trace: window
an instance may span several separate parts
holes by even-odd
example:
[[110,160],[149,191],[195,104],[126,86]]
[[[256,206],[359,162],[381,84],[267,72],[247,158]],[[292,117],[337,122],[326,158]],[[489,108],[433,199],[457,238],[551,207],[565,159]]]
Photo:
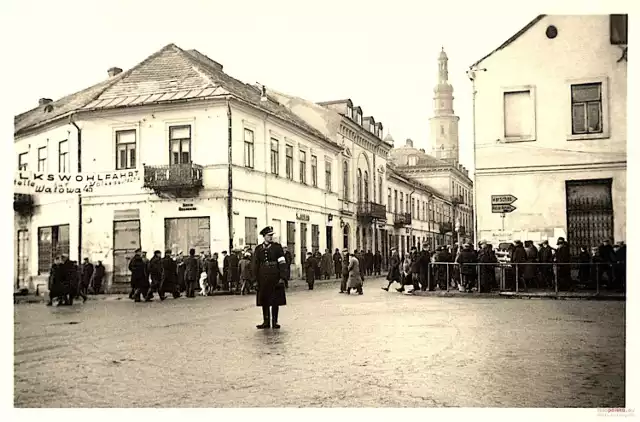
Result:
[[136,130],[124,130],[116,132],[116,170],[128,169],[132,169],[136,167]]
[[357,181],[356,179],[357,187],[357,200],[358,202],[362,202],[362,177],[362,173],[360,169],[357,169]]
[[64,254],[69,255],[69,225],[58,225],[60,226],[38,227],[38,274],[44,274],[49,273],[55,257]]
[[320,249],[320,232],[319,225],[313,225],[312,223],[312,237],[311,242],[312,246],[312,250],[314,253]]
[[416,166],[418,163],[418,157],[414,155],[410,156],[408,158],[407,164],[410,166]]
[[394,190],[394,210],[393,208],[394,213],[398,213],[399,209],[398,208],[398,191],[396,190]]
[[387,206],[387,211],[390,212],[391,212],[392,199],[391,194],[391,188],[388,188]]
[[317,181],[318,177],[316,176],[318,176],[317,171],[318,173],[317,164],[317,157],[315,156],[311,156],[311,169],[312,185],[315,187],[319,186],[318,185]]
[[610,17],[610,40],[611,44],[616,45],[626,45],[628,42],[628,15],[624,14],[620,14],[616,15],[612,14]]
[[580,84],[571,86],[572,122],[572,135],[583,134],[603,133],[602,122],[602,83],[593,83],[591,84]]
[[404,211],[404,195],[401,191],[400,193],[400,213],[403,213]]
[[326,161],[325,164],[325,187],[328,192],[332,191],[332,168],[331,162]]
[[352,120],[353,116],[353,108],[351,106],[347,105],[347,117],[351,118]]
[[531,89],[516,90],[518,91],[504,92],[504,134],[505,140],[526,141],[531,141],[535,140],[535,117],[534,96]]
[[379,176],[378,179],[378,194],[380,203],[382,204],[383,199],[383,188],[382,177]]
[[245,246],[249,246],[253,249],[258,243],[257,220],[257,218],[245,217]]
[[18,170],[22,171],[26,171],[28,168],[28,152],[26,152],[18,155]]
[[348,163],[345,159],[345,161],[343,161],[343,200],[348,201],[349,199],[349,174]]
[[305,184],[306,184],[306,152],[301,150],[300,153],[300,183]]
[[357,119],[357,123],[360,125],[362,125],[363,121],[362,120],[362,115],[359,113],[358,112]]
[[252,130],[244,128],[244,166],[248,168],[254,168],[254,133]]
[[365,203],[369,202],[369,176],[368,171],[364,171],[363,188],[363,198]]
[[277,175],[279,174],[279,142],[277,139],[271,138],[271,148],[270,153],[271,173]]
[[58,168],[60,173],[68,173],[70,170],[68,143],[67,139],[63,141],[59,142],[58,149]]
[[169,128],[170,165],[187,164],[191,163],[190,155],[191,151],[191,126],[188,125],[184,126],[173,126]]
[[46,170],[47,151],[47,147],[46,146],[44,147],[38,148],[38,164],[37,171],[40,172],[45,172]]
[[292,180],[293,180],[293,147],[288,145],[287,144],[285,153],[286,157],[285,163],[286,171],[286,175],[287,179]]
[[429,202],[428,206],[429,210],[429,220],[431,221],[435,221],[434,206],[433,202]]

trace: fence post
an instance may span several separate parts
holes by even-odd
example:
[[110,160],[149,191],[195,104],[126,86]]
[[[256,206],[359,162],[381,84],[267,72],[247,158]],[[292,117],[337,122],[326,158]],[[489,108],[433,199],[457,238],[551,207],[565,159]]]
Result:
[[478,263],[475,264],[476,268],[476,272],[477,286],[477,293],[480,293],[481,291],[481,281],[482,283],[481,276],[480,267]]
[[506,289],[506,285],[505,274],[506,274],[504,265],[501,265],[500,263],[500,291],[505,291]]
[[519,281],[519,266],[518,264],[514,264],[515,268],[515,293],[518,293]]
[[450,277],[449,263],[445,263],[446,267],[446,289],[447,293],[449,291]]
[[557,264],[553,264],[554,280],[554,289],[557,296],[559,290],[558,281],[558,268]]
[[599,294],[599,290],[600,274],[599,263],[596,263],[596,293]]

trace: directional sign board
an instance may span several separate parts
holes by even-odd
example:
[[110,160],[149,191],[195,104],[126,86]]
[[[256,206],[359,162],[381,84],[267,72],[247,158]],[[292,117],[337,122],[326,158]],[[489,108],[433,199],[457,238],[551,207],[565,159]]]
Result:
[[508,204],[497,204],[499,205],[492,204],[492,213],[510,213],[516,209],[516,207],[512,205]]
[[515,196],[508,194],[505,195],[492,195],[491,198],[491,204],[494,205],[509,205],[513,203],[518,199]]

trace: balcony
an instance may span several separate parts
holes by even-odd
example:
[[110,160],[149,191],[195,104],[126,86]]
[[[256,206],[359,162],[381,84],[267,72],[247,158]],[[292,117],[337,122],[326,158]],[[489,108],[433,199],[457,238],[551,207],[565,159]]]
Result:
[[464,198],[462,195],[454,195],[453,197],[452,195],[451,202],[454,207],[465,203]]
[[33,195],[29,194],[20,194],[14,193],[14,200],[13,205],[14,211],[21,215],[26,216],[31,215],[34,207],[34,200]]
[[144,165],[144,187],[159,192],[173,192],[177,194],[197,193],[198,190],[203,187],[203,167],[193,163],[183,164],[151,166]]
[[354,212],[355,204],[347,200],[342,199],[341,202],[340,210],[340,214],[346,216],[353,216]]
[[376,220],[386,220],[386,206],[372,202],[358,202],[357,214],[358,218],[369,221]]
[[440,224],[440,233],[443,234],[453,232],[453,226],[451,222],[443,222],[441,223]]
[[394,226],[398,227],[402,227],[406,226],[411,225],[412,221],[412,218],[410,213],[398,213],[394,214]]

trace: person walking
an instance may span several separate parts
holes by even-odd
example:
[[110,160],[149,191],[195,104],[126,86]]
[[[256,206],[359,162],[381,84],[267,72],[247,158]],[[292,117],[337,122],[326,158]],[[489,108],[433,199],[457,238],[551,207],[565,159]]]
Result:
[[248,252],[244,252],[243,257],[240,259],[239,264],[240,277],[242,282],[241,291],[241,295],[248,294],[251,292],[251,285],[253,277],[251,273],[251,253]]
[[172,256],[172,251],[169,249],[165,251],[165,256],[161,259],[161,265],[162,269],[160,285],[158,291],[159,296],[161,301],[164,301],[166,293],[171,293],[175,299],[180,298],[180,289],[178,281],[178,268],[177,263]]
[[315,256],[311,252],[307,252],[307,256],[306,260],[304,264],[305,275],[305,279],[308,285],[308,290],[313,290],[314,284],[316,277],[316,269],[318,265]]
[[333,256],[333,260],[336,279],[340,279],[342,276],[342,257],[338,248],[336,248],[334,253]]
[[341,264],[342,276],[339,293],[345,293],[347,290],[348,279],[349,273],[349,254],[348,249],[344,248],[343,251],[342,260]]
[[348,270],[348,278],[346,294],[350,294],[352,289],[356,290],[359,295],[363,295],[363,287],[364,277],[360,269],[360,263],[354,254],[349,257]]
[[149,282],[146,265],[142,258],[140,249],[137,249],[134,254],[129,263],[128,268],[131,273],[131,284],[135,290],[131,298],[136,302],[141,302],[141,296],[145,298],[145,301],[150,301],[147,297],[149,286]]
[[278,325],[279,307],[286,306],[286,299],[285,286],[287,279],[286,261],[282,246],[278,243],[273,241],[274,230],[272,226],[267,226],[260,231],[260,235],[263,236],[263,243],[256,247],[253,255],[252,264],[252,274],[256,279],[257,283],[256,306],[261,307],[263,315],[263,323],[255,327],[261,329],[273,328],[278,329],[282,326]]
[[200,268],[198,259],[195,255],[195,249],[191,248],[189,251],[189,255],[185,261],[185,273],[186,293],[186,297],[191,298],[195,298],[195,290],[198,283],[199,278],[200,274],[199,269]]
[[324,254],[322,255],[321,262],[321,267],[322,277],[326,280],[330,280],[333,264],[333,259],[331,254],[330,249],[326,249]]

